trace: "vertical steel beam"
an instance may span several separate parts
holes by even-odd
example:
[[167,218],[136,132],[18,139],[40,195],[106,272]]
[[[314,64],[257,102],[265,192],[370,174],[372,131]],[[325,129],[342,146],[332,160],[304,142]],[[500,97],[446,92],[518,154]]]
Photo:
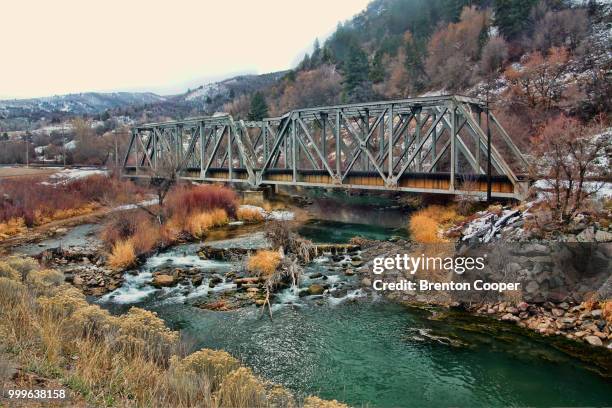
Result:
[[[327,163],[327,140],[326,136],[327,118],[327,113],[321,113],[322,130],[322,154],[324,162]],[[323,168],[325,165],[323,162],[322,164]]]
[[201,121],[199,126],[200,140],[200,178],[204,178],[205,158],[205,143],[204,139],[205,131],[205,125],[203,121]]
[[232,137],[234,129],[235,128],[231,126],[227,126],[228,140],[227,153],[228,151],[228,177],[230,181],[233,179],[233,162]]
[[296,131],[296,121],[292,116],[291,121],[292,121],[291,126],[291,138],[292,160],[292,170],[293,168],[292,176],[293,183],[297,182],[297,154]]
[[340,110],[338,109],[336,110],[335,125],[335,153],[336,173],[337,179],[341,179],[341,157],[340,126]]
[[437,127],[436,123],[437,115],[436,113],[433,113],[432,118],[432,124],[433,128],[432,137],[432,166],[431,171],[435,173],[437,165],[434,161],[437,156]]

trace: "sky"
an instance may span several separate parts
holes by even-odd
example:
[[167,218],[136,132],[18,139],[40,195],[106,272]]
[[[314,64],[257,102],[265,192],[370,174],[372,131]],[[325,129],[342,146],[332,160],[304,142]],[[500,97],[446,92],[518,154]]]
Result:
[[184,92],[187,88],[245,73],[265,73],[292,68],[311,47],[315,38],[322,40],[331,34],[339,21],[345,21],[365,8],[369,0],[217,0],[213,1],[177,0],[154,1],[128,0],[87,1],[79,0],[60,0],[48,1],[21,0],[3,2],[0,29],[1,49],[0,98],[26,98],[92,91],[102,92],[121,91],[148,91],[164,94]]

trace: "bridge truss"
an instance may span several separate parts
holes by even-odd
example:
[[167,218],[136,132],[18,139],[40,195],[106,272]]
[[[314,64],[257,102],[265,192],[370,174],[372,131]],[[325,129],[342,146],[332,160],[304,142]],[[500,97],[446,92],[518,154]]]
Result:
[[391,190],[420,193],[463,194],[521,199],[526,194],[527,184],[520,172],[525,173],[527,164],[522,154],[484,102],[461,96],[437,96],[378,102],[320,107],[293,110],[280,117],[252,121],[236,120],[226,114],[168,122],[144,124],[133,127],[129,144],[123,164],[123,175],[131,177],[163,177],[170,172],[176,172],[180,178],[213,182],[246,183],[252,187],[267,185],[285,185],[336,188]]

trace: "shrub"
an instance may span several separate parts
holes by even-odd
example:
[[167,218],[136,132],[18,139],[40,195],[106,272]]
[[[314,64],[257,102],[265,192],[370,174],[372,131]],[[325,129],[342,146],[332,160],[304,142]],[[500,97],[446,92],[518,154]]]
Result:
[[439,235],[441,227],[459,221],[462,217],[457,214],[455,207],[450,206],[446,207],[438,205],[431,205],[424,209],[418,211],[410,217],[409,227],[412,238],[416,241],[422,243],[434,243],[447,242]]
[[24,233],[27,229],[24,218],[20,217],[13,217],[4,222],[0,222],[0,239],[4,239],[14,235]]
[[221,384],[217,397],[217,402],[219,407],[236,408],[248,408],[263,407],[267,406],[266,399],[265,389],[261,381],[256,378],[250,369],[244,367],[240,367],[228,375]]
[[214,209],[209,211],[192,214],[187,217],[189,217],[186,221],[186,225],[185,229],[194,237],[203,237],[208,230],[214,227],[221,226],[227,224],[229,221],[227,214],[224,209]]
[[166,201],[166,205],[171,216],[176,216],[187,219],[190,214],[217,209],[223,209],[229,217],[234,217],[236,212],[237,199],[234,191],[226,187],[214,185],[199,185],[195,186],[191,185],[186,186],[182,185],[174,188],[168,195]]
[[239,207],[236,214],[237,219],[249,223],[258,223],[264,221],[264,217],[262,213],[259,209],[255,208],[243,207]]
[[28,274],[39,267],[39,265],[37,261],[31,258],[27,257],[15,256],[10,257],[6,258],[6,262],[15,270],[21,274],[21,278],[25,279]]
[[331,400],[329,401],[321,399],[315,396],[310,396],[305,399],[304,402],[303,408],[347,408],[349,406],[336,400]]
[[135,263],[136,259],[136,254],[134,249],[134,245],[132,240],[127,240],[123,241],[119,241],[114,245],[111,253],[108,259],[108,263],[112,268],[119,269],[124,269],[131,266]]
[[2,306],[0,309],[0,315],[10,312],[22,299],[25,292],[25,286],[22,284],[12,279],[0,275],[0,306]]
[[162,320],[153,312],[138,308],[132,307],[126,314],[121,316],[117,321],[118,335],[116,343],[120,351],[131,357],[138,355],[143,355],[153,360],[163,362],[167,360],[178,344],[178,333],[167,328]]
[[118,318],[111,316],[107,310],[103,309],[97,305],[89,305],[75,311],[70,320],[73,332],[77,337],[90,338],[101,338],[107,333],[116,328]]
[[68,286],[63,288],[53,295],[40,297],[37,300],[41,308],[42,313],[57,319],[71,316],[76,310],[89,306],[82,292],[76,288],[71,286]]
[[264,276],[269,276],[273,274],[276,270],[280,263],[281,259],[279,252],[271,250],[259,250],[255,254],[250,256],[247,262],[247,266],[248,270],[259,275]]
[[228,374],[240,367],[239,361],[228,353],[220,350],[202,349],[180,360],[177,358],[172,359],[172,366],[174,371],[179,372],[192,372],[198,375],[204,376],[208,381],[212,390],[217,390]]
[[8,263],[4,261],[0,261],[0,277],[7,278],[14,281],[19,281],[21,280],[21,276],[18,271],[11,267]]
[[64,274],[59,271],[51,269],[43,269],[41,270],[36,270],[29,273],[27,277],[27,281],[35,287],[42,289],[48,288],[53,286],[57,286],[61,285],[64,281]]

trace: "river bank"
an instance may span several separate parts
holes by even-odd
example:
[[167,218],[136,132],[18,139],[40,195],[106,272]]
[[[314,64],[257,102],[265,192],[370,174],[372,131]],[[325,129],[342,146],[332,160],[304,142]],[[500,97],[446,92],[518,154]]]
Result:
[[[383,245],[390,253],[413,244],[397,236],[395,227],[373,231],[371,224],[340,223],[317,219],[305,223],[297,230],[317,240],[344,241],[355,235],[371,235],[374,240],[360,240],[360,245],[340,252],[320,251],[307,266],[297,287],[290,286],[278,291],[272,302],[273,319],[263,317],[257,302],[262,291],[258,284],[235,281],[246,277],[230,273],[239,270],[246,251],[266,246],[260,225],[233,225],[214,232],[205,242],[181,244],[149,256],[139,267],[122,275],[117,287],[89,298],[118,316],[135,306],[154,311],[174,330],[179,330],[191,339],[195,347],[208,347],[227,350],[264,377],[305,395],[313,393],[322,397],[338,399],[354,405],[397,406],[425,389],[418,399],[419,406],[434,406],[441,396],[459,406],[546,405],[552,404],[601,405],[610,400],[608,385],[609,366],[594,361],[602,356],[600,350],[576,343],[536,336],[516,325],[476,316],[453,308],[437,307],[407,308],[368,289],[369,264]],[[76,257],[65,265],[89,268],[98,262],[94,259],[84,260]],[[153,285],[153,279],[161,274],[174,277],[170,285]],[[537,385],[556,391],[536,396],[529,388]],[[220,257],[202,248],[233,249]],[[510,305],[504,305],[503,312],[497,306],[495,316],[502,317]],[[526,374],[537,379],[528,386],[523,382]],[[86,233],[95,238],[95,229]],[[212,307],[220,301],[224,308]]]

